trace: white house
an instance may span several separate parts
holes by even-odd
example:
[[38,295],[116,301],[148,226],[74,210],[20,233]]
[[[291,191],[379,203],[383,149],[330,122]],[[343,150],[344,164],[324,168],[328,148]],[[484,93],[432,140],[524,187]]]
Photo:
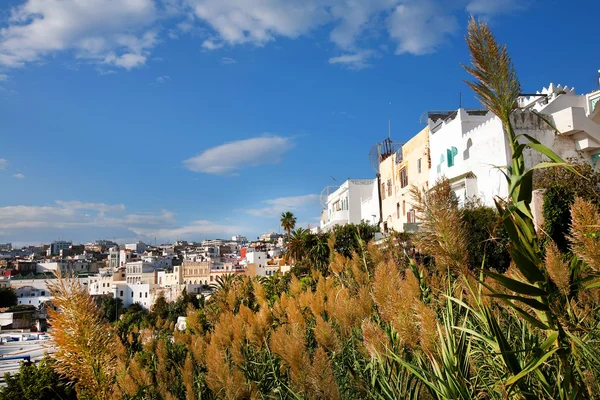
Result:
[[[468,110],[462,108],[453,112],[437,113],[429,119],[431,166],[429,177],[430,187],[443,177],[449,178],[453,190],[461,204],[471,197],[478,197],[487,205],[493,206],[495,195],[504,198],[508,196],[508,186],[505,178],[499,168],[510,164],[510,148],[500,120],[490,112],[483,110]],[[600,92],[583,96],[576,95],[573,89],[551,85],[541,92],[539,96],[519,99],[519,104],[522,109],[513,113],[512,120],[517,134],[528,134],[547,146],[564,159],[575,158],[594,164],[600,154],[600,113],[592,107],[592,101],[600,97]],[[527,169],[544,160],[543,155],[532,150],[526,150],[524,154]],[[559,129],[558,134],[533,111],[545,115]]]
[[147,246],[144,242],[139,241],[135,243],[133,243],[125,244],[125,248],[126,250],[130,250],[134,252],[140,254],[147,250]]
[[366,180],[347,180],[335,190],[327,194],[326,205],[321,214],[320,229],[327,232],[337,225],[343,225],[351,223],[360,223],[362,220],[372,224],[377,224],[380,218],[378,186],[376,178]]
[[17,304],[22,305],[32,305],[38,308],[42,304],[51,299],[49,290],[46,288],[37,288],[33,286],[23,286],[15,289],[15,292],[17,296]]

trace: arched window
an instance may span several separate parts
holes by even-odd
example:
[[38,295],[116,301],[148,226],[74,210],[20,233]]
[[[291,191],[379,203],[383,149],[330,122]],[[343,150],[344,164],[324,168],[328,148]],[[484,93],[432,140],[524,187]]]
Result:
[[466,148],[463,153],[463,159],[466,160],[470,158],[470,150],[473,145],[472,140],[470,137],[467,141],[466,146]]

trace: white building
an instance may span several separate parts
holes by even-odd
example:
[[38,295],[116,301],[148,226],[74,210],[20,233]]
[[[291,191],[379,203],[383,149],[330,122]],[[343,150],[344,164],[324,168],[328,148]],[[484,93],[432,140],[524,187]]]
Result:
[[156,284],[156,276],[155,269],[156,271],[155,264],[144,261],[134,261],[126,264],[126,283],[131,284],[145,283],[146,284]]
[[144,243],[140,241],[139,241],[135,243],[126,244],[125,247],[126,250],[130,250],[136,253],[140,254],[144,252],[147,248],[148,246]]
[[37,288],[33,286],[22,286],[15,289],[15,292],[17,296],[17,304],[22,305],[32,305],[38,308],[42,304],[50,300],[51,299],[49,290],[46,288]]
[[47,260],[42,262],[38,262],[36,268],[36,272],[41,273],[55,273],[60,270],[62,274],[72,273],[79,272],[81,273],[90,271],[91,263],[86,260],[77,260],[73,261],[65,260],[49,261]]
[[349,223],[353,223],[357,224],[364,221],[374,225],[378,223],[380,217],[379,204],[378,184],[376,179],[368,180],[348,180],[332,192],[327,194],[326,207],[322,212],[320,226],[322,231],[328,231],[337,225],[344,225]]
[[247,273],[253,276],[266,276],[267,253],[262,251],[250,251],[246,253],[246,257],[243,263],[246,267]]
[[239,235],[235,235],[234,237],[233,235],[231,241],[235,242],[241,246],[243,246],[247,245],[248,242],[247,237]]
[[[496,167],[510,165],[510,148],[500,120],[490,112],[483,110],[472,110],[460,109],[443,115],[438,113],[435,118],[429,118],[430,138],[430,151],[432,163],[429,176],[430,187],[443,177],[449,178],[453,190],[461,204],[471,197],[479,197],[486,205],[493,206],[495,195],[504,198],[508,197],[508,184],[502,172]],[[576,95],[573,90],[565,87],[551,85],[542,91],[542,96],[520,99],[519,104],[524,110],[514,111],[512,119],[517,134],[528,134],[547,146],[564,159],[576,158],[593,164],[600,155],[600,113],[592,108],[592,102],[600,98],[600,91],[586,96]],[[526,169],[544,160],[544,156],[532,150],[525,150]],[[555,124],[560,133],[556,133],[540,117],[534,114],[532,110],[545,115]]]
[[118,246],[114,246],[116,247],[112,247],[109,249],[108,264],[110,268],[117,268],[121,266],[120,263],[120,251]]

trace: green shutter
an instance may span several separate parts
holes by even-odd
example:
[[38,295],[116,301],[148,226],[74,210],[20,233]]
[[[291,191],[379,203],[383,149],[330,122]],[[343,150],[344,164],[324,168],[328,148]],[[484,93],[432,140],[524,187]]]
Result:
[[454,156],[452,150],[448,149],[447,152],[447,161],[448,167],[452,167],[454,164]]

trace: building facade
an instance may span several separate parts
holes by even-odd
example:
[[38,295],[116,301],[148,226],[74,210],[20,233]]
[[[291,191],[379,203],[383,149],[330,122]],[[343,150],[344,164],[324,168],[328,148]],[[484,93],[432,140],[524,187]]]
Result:
[[337,225],[343,225],[351,223],[357,224],[363,221],[372,224],[377,224],[380,217],[378,187],[376,178],[366,180],[348,180],[327,195],[326,205],[321,214],[320,227],[322,231],[330,231]]
[[391,229],[398,231],[415,231],[417,222],[410,191],[412,186],[425,190],[429,184],[430,155],[429,150],[429,127],[425,127],[393,154],[380,163],[380,185],[382,218],[380,227],[383,233]]

